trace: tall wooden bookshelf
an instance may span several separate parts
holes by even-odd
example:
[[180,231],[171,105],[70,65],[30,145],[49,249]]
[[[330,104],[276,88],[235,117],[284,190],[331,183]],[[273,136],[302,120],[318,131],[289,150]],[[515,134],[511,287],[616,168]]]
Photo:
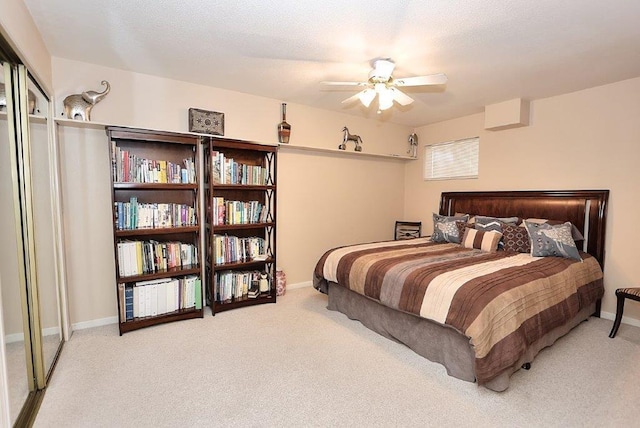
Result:
[[116,287],[120,334],[152,325],[203,316],[202,301],[202,247],[200,237],[199,211],[200,185],[198,170],[198,151],[199,137],[193,135],[119,127],[105,127],[110,143],[114,249],[116,260]]
[[[205,241],[206,263],[205,268],[207,280],[206,297],[214,316],[218,312],[253,305],[276,302],[275,274],[276,258],[276,196],[277,146],[263,145],[245,141],[208,137],[204,139],[205,189],[206,224]],[[260,282],[257,278],[266,279],[260,292]]]

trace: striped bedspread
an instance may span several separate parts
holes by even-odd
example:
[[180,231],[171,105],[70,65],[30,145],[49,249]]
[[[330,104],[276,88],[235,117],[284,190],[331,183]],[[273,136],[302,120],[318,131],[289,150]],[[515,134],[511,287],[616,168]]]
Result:
[[602,271],[594,257],[582,252],[583,262],[557,257],[533,257],[527,254],[500,251],[489,253],[447,243],[433,243],[427,237],[410,240],[373,243],[336,248],[326,252],[318,262],[314,271],[314,286],[325,293],[329,282],[334,282],[389,307],[451,326],[469,338],[475,352],[475,368],[478,384],[488,382],[520,359],[528,346],[553,329],[560,326],[603,295]]

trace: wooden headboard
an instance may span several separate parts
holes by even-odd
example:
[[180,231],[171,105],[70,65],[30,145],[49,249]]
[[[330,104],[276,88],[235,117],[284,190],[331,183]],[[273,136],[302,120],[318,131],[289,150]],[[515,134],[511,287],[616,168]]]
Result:
[[579,229],[585,238],[583,249],[596,258],[604,270],[605,240],[606,221],[609,190],[572,190],[564,191],[555,190],[551,191],[506,191],[484,192],[442,192],[439,212],[443,215],[453,215],[457,212],[498,217],[517,216],[521,218],[539,218],[555,220],[569,221]]

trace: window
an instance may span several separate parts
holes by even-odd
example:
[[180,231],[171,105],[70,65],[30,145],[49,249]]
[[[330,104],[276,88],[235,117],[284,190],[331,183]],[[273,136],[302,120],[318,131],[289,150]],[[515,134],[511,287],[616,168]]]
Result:
[[479,137],[465,139],[425,146],[424,180],[465,179],[478,178],[479,148]]

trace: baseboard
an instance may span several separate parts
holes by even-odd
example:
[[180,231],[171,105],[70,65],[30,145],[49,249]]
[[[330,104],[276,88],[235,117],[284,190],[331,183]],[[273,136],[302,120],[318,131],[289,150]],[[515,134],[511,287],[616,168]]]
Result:
[[[115,317],[110,317],[75,323],[71,325],[73,331],[96,327],[118,323],[118,316],[113,316]],[[286,289],[289,290],[298,289],[312,286],[312,281],[303,282],[292,284],[287,284]]]
[[105,318],[92,320],[88,321],[80,322],[72,324],[72,331],[96,327],[113,324],[118,324],[118,316],[114,316]]
[[[640,327],[640,320],[623,316],[621,322],[622,324],[626,324],[638,327]],[[610,320],[614,320],[615,319],[615,315],[616,314],[607,312],[601,311],[600,317],[604,319]]]
[[56,326],[57,327],[51,327],[43,329],[43,336],[58,335],[58,337],[61,333],[61,328]]
[[11,334],[5,335],[4,340],[5,344],[7,344],[17,342],[23,342],[24,340],[24,334],[22,333],[13,333],[15,334]]
[[290,290],[303,288],[307,287],[311,287],[313,285],[312,281],[305,281],[307,282],[303,282],[292,284],[287,284],[286,289]]

